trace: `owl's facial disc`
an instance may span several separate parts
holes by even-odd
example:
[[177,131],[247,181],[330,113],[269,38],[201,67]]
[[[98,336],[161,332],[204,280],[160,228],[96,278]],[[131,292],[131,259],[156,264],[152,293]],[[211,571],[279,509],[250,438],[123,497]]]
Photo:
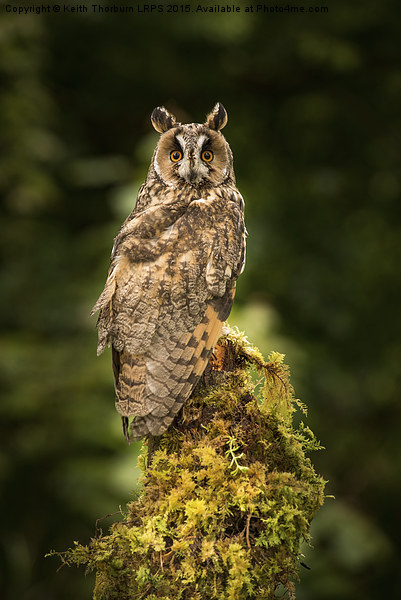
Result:
[[230,154],[227,148],[227,144],[222,134],[199,124],[191,124],[172,128],[164,133],[161,138],[155,155],[154,166],[157,173],[167,185],[174,186],[184,182],[194,187],[208,185],[218,185],[229,175],[231,167]]

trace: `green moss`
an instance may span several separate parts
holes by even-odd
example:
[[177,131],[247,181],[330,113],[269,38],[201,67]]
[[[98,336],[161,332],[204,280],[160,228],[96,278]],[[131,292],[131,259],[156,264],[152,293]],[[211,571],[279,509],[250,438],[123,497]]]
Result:
[[[148,448],[145,443],[139,463],[143,472],[143,486],[139,498],[128,505],[128,512],[123,522],[115,523],[107,535],[93,539],[88,546],[78,545],[61,555],[63,562],[81,564],[97,573],[94,600],[134,600],[143,598],[163,600],[232,600],[271,599],[280,584],[293,596],[302,540],[309,541],[310,523],[324,499],[324,480],[316,474],[306,452],[321,447],[305,424],[295,429],[291,420],[297,406],[305,411],[303,405],[295,399],[282,354],[273,353],[267,363],[238,331],[229,330],[220,340],[215,359],[210,363],[204,378],[171,427],[160,439],[149,460],[147,456]],[[256,398],[250,370],[256,369],[264,379],[263,393]]]

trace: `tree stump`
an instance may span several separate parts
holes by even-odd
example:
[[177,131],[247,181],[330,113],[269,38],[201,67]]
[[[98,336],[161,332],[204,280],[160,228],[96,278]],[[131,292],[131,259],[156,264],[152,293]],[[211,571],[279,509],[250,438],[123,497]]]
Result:
[[159,438],[145,442],[139,461],[143,473],[141,490],[137,499],[129,504],[123,521],[112,524],[108,534],[95,538],[86,546],[80,544],[60,555],[64,563],[86,564],[87,569],[96,571],[95,600],[157,600],[263,600],[273,599],[279,586],[283,586],[290,598],[294,598],[302,541],[309,542],[311,521],[324,501],[324,481],[315,471],[306,453],[321,448],[312,432],[302,423],[296,428],[293,424],[293,414],[298,408],[305,413],[305,408],[294,396],[288,369],[283,363],[283,355],[273,352],[266,363],[258,351],[237,330],[225,329],[200,383],[167,432]]

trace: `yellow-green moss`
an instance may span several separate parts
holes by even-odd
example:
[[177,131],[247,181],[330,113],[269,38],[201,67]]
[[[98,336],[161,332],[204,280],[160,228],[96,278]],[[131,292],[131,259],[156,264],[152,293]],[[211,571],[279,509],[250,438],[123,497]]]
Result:
[[[60,556],[65,563],[85,564],[87,569],[96,571],[95,600],[156,600],[233,600],[272,599],[280,583],[292,597],[298,568],[301,542],[309,540],[310,521],[323,503],[324,480],[316,474],[306,453],[320,447],[309,428],[303,424],[295,429],[291,420],[297,404],[304,411],[303,404],[294,399],[288,371],[281,354],[273,353],[267,363],[238,331],[228,330],[220,340],[216,357],[208,367],[203,380],[169,429],[152,448],[150,461],[147,456],[148,448],[145,443],[139,462],[143,472],[143,486],[139,498],[128,505],[128,512],[123,522],[115,523],[107,535],[93,539],[88,546],[77,545]],[[260,398],[254,396],[255,385],[249,373],[253,367],[266,381]]]

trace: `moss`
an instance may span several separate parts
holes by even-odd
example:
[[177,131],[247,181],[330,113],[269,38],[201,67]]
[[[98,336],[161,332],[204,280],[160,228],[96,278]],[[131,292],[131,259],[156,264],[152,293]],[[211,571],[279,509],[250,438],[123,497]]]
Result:
[[[273,598],[280,584],[293,597],[302,541],[309,541],[310,523],[324,499],[324,480],[316,474],[307,453],[320,447],[309,428],[302,424],[295,429],[291,418],[298,405],[305,412],[303,405],[295,399],[282,354],[273,353],[266,362],[238,331],[228,330],[221,338],[201,383],[169,429],[158,441],[157,448],[144,444],[139,462],[144,476],[141,495],[129,505],[124,521],[113,524],[108,534],[94,539],[86,547],[79,544],[61,555],[62,562],[81,564],[96,572],[95,600],[182,599],[260,600]],[[256,395],[251,373],[253,367],[265,381],[262,393]]]

